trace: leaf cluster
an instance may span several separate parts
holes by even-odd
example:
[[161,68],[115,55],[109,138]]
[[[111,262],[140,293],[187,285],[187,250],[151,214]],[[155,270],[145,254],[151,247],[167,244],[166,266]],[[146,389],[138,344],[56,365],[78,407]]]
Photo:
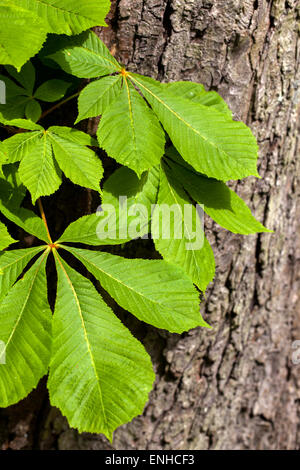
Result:
[[[150,358],[142,345],[121,322],[99,292],[99,284],[119,306],[147,324],[176,333],[182,333],[196,327],[210,328],[199,312],[199,291],[204,293],[215,275],[214,255],[200,222],[199,207],[222,228],[244,235],[270,231],[255,219],[245,202],[225,183],[251,176],[258,177],[257,164],[258,147],[252,132],[244,123],[235,121],[225,101],[215,91],[206,91],[203,85],[191,82],[164,83],[126,70],[112,55],[103,42],[88,27],[104,25],[109,6],[108,0],[61,1],[51,0],[0,0],[0,18],[5,27],[0,30],[0,63],[4,65],[0,78],[6,85],[6,103],[0,106],[0,124],[14,134],[0,142],[0,211],[6,224],[0,222],[0,338],[6,345],[6,365],[0,365],[0,406],[6,407],[24,398],[49,371],[48,386],[51,403],[59,408],[72,426],[84,431],[103,433],[111,440],[113,430],[142,412],[155,378]],[[113,206],[115,233],[109,232],[110,220],[96,213],[83,216],[69,225],[58,239],[53,242],[40,198],[55,193],[66,177],[73,183],[101,194],[102,204]],[[129,233],[124,229],[134,224],[140,204],[148,210],[138,236],[151,237],[162,260],[128,259],[105,251],[106,246],[123,244],[136,238],[134,231]],[[86,119],[101,116],[95,137],[73,127],[40,124],[47,115],[78,95],[78,115],[74,126]],[[49,305],[46,270],[47,259],[55,260],[57,279],[56,301],[53,315]],[[40,80],[39,71],[29,59],[41,49],[48,33],[52,33],[38,56],[40,66],[63,71],[66,77]],[[10,233],[11,222],[35,238],[35,247],[19,249],[13,246],[17,242]],[[177,208],[183,214],[187,205],[190,209],[185,219],[169,218],[170,236],[165,238],[161,229],[166,223],[159,209],[164,206]],[[100,149],[120,166],[99,187],[104,174]],[[86,86],[74,95],[70,95],[74,77],[90,80]],[[127,215],[125,221],[119,202],[125,195],[127,199]],[[196,230],[201,239],[201,246],[195,246],[190,243]],[[24,207],[23,202],[28,190],[32,203],[32,210]],[[37,203],[42,217],[37,216],[33,206]],[[22,28],[22,46],[16,31]],[[77,272],[73,265],[82,267]],[[52,108],[44,109],[51,102]]]

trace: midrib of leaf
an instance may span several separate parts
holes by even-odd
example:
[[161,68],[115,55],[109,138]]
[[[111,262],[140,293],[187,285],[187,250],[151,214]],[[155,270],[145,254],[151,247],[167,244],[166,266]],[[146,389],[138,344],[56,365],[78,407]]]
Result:
[[[171,194],[173,197],[173,198],[177,205],[181,205],[178,201],[178,200],[172,186],[170,184],[168,180],[167,175],[166,177],[167,183]],[[192,252],[192,256],[194,260],[195,264],[197,268],[198,273],[199,271],[198,262],[196,258],[194,250],[189,250]],[[187,230],[188,234],[189,233],[188,228],[186,225],[184,216],[183,218],[184,222],[184,226]]]
[[[44,173],[45,161],[47,155],[46,146],[47,145],[46,138],[46,134],[44,134],[43,140],[43,144],[42,165],[42,171],[39,173]],[[38,184],[35,193],[36,194],[38,193],[39,183]]]
[[[214,147],[217,151],[221,151],[220,150],[216,145],[215,143],[209,140],[198,131],[190,124],[186,121],[175,111],[161,99],[145,86],[134,77],[133,78],[131,74],[129,74],[129,76],[131,80],[136,82],[140,87],[144,89],[160,103],[178,119],[185,125],[191,129],[194,133],[198,135],[204,140]],[[198,104],[199,107],[202,107],[204,105]],[[223,149],[222,151],[221,149],[222,153],[226,153]]]
[[76,304],[78,308],[78,311],[80,318],[88,351],[88,355],[89,354],[96,379],[99,392],[101,406],[104,418],[104,420],[107,432],[109,433],[109,428],[108,421],[105,410],[103,400],[99,377],[97,373],[96,367],[90,345],[83,317],[80,303],[74,287],[71,280],[68,275],[64,267],[56,250],[54,248],[53,253],[66,277],[68,283],[73,293]]
[[135,132],[133,115],[131,98],[129,86],[126,77],[124,77],[124,81],[126,86],[128,98],[129,113],[130,119],[130,124],[132,132],[133,139],[134,145],[134,150],[136,154],[137,152],[136,134]]
[[[7,348],[11,341],[18,325],[19,324],[25,309],[30,296],[32,291],[33,286],[41,265],[47,255],[49,254],[50,248],[47,247],[44,253],[41,257],[37,267],[32,278],[32,283],[31,281],[30,287],[26,296],[24,300],[23,306],[14,326],[10,335],[7,341],[6,342],[6,348]],[[3,356],[0,356],[0,362],[2,357]]]
[[[41,155],[42,165],[41,170],[39,173],[39,174],[43,174],[44,172],[45,164],[45,160],[47,160],[47,140],[47,135],[46,133],[47,131],[44,132],[43,141],[43,154]],[[40,184],[39,182],[35,191],[35,198],[37,193],[38,195],[38,190],[40,186]],[[52,145],[51,147],[51,157],[52,155]],[[40,182],[40,177],[39,180]]]
[[[156,300],[155,300],[150,297],[146,297],[145,295],[126,284],[119,279],[113,276],[105,271],[88,259],[85,258],[81,255],[76,252],[75,250],[74,254],[71,247],[70,252],[73,253],[79,260],[79,258],[86,259],[87,263],[91,264],[94,268],[98,270],[103,272],[104,274],[110,278],[123,286],[127,289],[131,291],[135,294],[138,295],[143,298],[146,299],[146,303],[150,301],[152,304],[160,306],[158,307],[165,306],[165,305]],[[174,311],[178,312],[181,316],[183,312],[178,311],[175,308]],[[62,247],[69,250],[66,246]],[[166,307],[168,307],[167,304]]]

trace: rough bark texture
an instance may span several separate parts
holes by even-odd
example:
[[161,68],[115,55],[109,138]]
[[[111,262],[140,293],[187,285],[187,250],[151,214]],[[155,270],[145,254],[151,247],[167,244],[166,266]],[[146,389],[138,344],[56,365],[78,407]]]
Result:
[[[300,173],[299,150],[300,52],[299,29],[300,9],[298,0],[122,0],[114,2],[110,18],[111,28],[98,31],[120,61],[130,69],[164,81],[189,80],[203,83],[209,89],[216,89],[226,100],[237,117],[250,125],[257,137],[260,147],[259,170],[262,179],[248,178],[233,186],[252,208],[256,216],[276,233],[246,237],[230,234],[206,220],[207,233],[215,253],[217,265],[217,275],[202,306],[203,316],[214,328],[210,331],[196,329],[180,337],[149,328],[140,335],[153,358],[157,374],[157,381],[143,416],[116,431],[114,441],[114,449],[300,449],[300,367],[292,364],[292,342],[300,337],[299,267],[300,263]],[[49,408],[44,383],[21,404],[1,412],[0,439],[3,448],[76,449],[105,449],[113,447],[101,436],[82,434],[70,429],[57,410]]]

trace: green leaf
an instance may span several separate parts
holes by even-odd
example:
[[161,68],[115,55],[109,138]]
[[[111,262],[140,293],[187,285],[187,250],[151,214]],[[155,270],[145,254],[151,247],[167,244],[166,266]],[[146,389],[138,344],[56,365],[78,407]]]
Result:
[[[198,287],[204,292],[208,285],[213,279],[215,271],[215,264],[213,252],[204,234],[203,229],[199,215],[186,194],[179,186],[177,182],[172,179],[167,167],[164,163],[161,172],[160,185],[158,195],[158,204],[152,215],[152,235],[154,239],[156,249],[159,251],[165,260],[177,266],[181,267]],[[174,209],[175,215],[171,218],[172,209]],[[166,209],[168,213],[162,212],[162,209]]]
[[24,155],[21,161],[19,169],[19,173],[21,180],[30,192],[31,194],[33,205],[39,197],[49,195],[55,192],[59,187],[61,183],[61,172],[54,159],[51,144],[45,131],[29,152]]
[[49,241],[43,221],[30,210],[20,207],[20,204],[24,196],[23,189],[24,187],[19,185],[17,181],[17,175],[12,175],[12,182],[4,178],[0,178],[0,210],[6,218],[13,222],[27,232],[48,243]]
[[[30,100],[30,96],[25,88],[18,85],[8,77],[0,74],[0,79],[5,85],[5,104],[0,104],[0,112],[1,120],[10,120],[24,117],[24,113],[26,105]],[[19,75],[16,71],[14,75]],[[13,67],[10,68],[14,71]]]
[[187,164],[178,156],[173,151],[170,158],[175,158],[176,163],[168,158],[168,165],[172,168],[172,173],[177,180],[183,185],[185,189],[197,203],[202,204],[206,213],[216,222],[221,226],[234,233],[238,233],[246,235],[261,232],[273,232],[265,227],[253,217],[250,210],[242,199],[224,183],[216,180],[207,178],[202,175],[194,172],[192,167],[182,166]]
[[[6,101],[10,100],[10,99],[20,95],[25,95],[26,91],[23,86],[21,86],[17,84],[12,80],[8,76],[0,74],[0,80],[4,82],[5,86],[5,91]],[[15,68],[13,67],[7,66],[7,70],[11,70],[14,71],[15,75],[19,75],[19,73],[15,72]],[[0,109],[3,109],[3,105],[1,105]]]
[[25,110],[25,114],[26,118],[31,120],[34,122],[38,121],[42,113],[42,110],[40,105],[37,101],[32,99],[27,104]]
[[90,146],[94,146],[98,147],[98,143],[96,139],[95,139],[88,134],[82,131],[80,131],[74,128],[72,128],[61,126],[51,126],[48,130],[48,132],[53,133],[65,139],[70,140],[70,141],[81,145]]
[[47,102],[53,102],[57,101],[61,99],[65,96],[66,92],[71,85],[71,83],[58,79],[52,79],[45,82],[35,91],[34,96],[37,99]]
[[[139,236],[142,236],[148,233],[148,225],[151,215],[151,204],[155,203],[157,194],[159,173],[157,168],[153,168],[139,180],[134,172],[126,167],[122,167],[115,172],[105,183],[103,188],[102,203],[103,214],[99,207],[97,213],[82,217],[69,225],[57,243],[66,242],[82,243],[95,246],[121,244]],[[146,217],[139,213],[139,206],[141,203],[146,210]],[[128,198],[126,202],[119,200],[120,196]],[[144,223],[141,227],[139,223],[140,220]],[[139,231],[140,235],[136,235],[135,231]]]
[[14,126],[22,129],[29,130],[43,130],[42,126],[33,122],[29,120],[23,119],[15,119],[9,120],[5,119],[1,113],[0,114],[0,122],[3,124],[10,126]]
[[94,78],[110,74],[121,71],[122,68],[110,53],[108,49],[103,42],[99,39],[95,33],[88,31],[74,38],[70,38],[69,43],[65,42],[65,47],[55,53],[48,56],[46,58],[51,59],[58,63],[64,71],[80,78]]
[[30,61],[28,61],[18,73],[13,66],[7,66],[6,69],[10,74],[22,87],[17,85],[7,77],[0,75],[6,86],[6,95],[7,101],[5,105],[0,105],[0,111],[5,120],[10,120],[24,117],[24,115],[29,119],[35,122],[39,119],[42,113],[41,107],[37,101],[32,98],[35,98],[44,101],[52,102],[61,99],[65,94],[71,83],[62,80],[56,79],[49,80],[43,83],[34,94],[35,76],[35,70]]
[[[8,232],[7,228],[4,224],[0,222],[0,250],[3,250],[13,243],[17,241],[13,239]],[[1,270],[0,272],[0,278],[1,276]]]
[[100,190],[100,181],[103,176],[103,169],[101,161],[93,151],[83,146],[61,137],[49,131],[49,134],[55,158],[64,173],[72,182],[81,186],[93,189],[99,192]]
[[22,207],[16,207],[4,202],[0,198],[0,210],[6,218],[13,222],[24,230],[28,233],[35,236],[39,239],[49,243],[49,239],[48,239],[42,219],[37,216],[30,210],[26,209]]
[[[15,119],[23,118],[25,116],[33,122],[37,121],[41,115],[41,107],[33,98],[33,92],[35,81],[35,69],[29,60],[18,73],[15,68],[11,66],[7,66],[6,69],[10,74],[21,86],[21,87],[7,77],[3,76],[0,76],[4,82],[6,87],[6,104],[0,105],[0,112],[5,121],[11,121]],[[8,125],[12,125],[12,122],[3,122]],[[20,120],[19,124],[21,128],[22,123]],[[18,125],[17,122],[13,125]]]
[[35,146],[39,144],[42,135],[42,131],[35,131],[31,132],[20,133],[15,135],[5,140],[3,143],[7,151],[8,157],[7,163],[14,163],[22,160],[23,157],[31,153]]
[[249,128],[241,122],[232,121],[228,116],[216,110],[212,107],[205,106],[177,96],[167,91],[164,86],[152,79],[133,74],[129,75],[140,89],[154,110],[170,137],[174,145],[183,158],[198,171],[214,178],[225,181],[232,179],[239,179],[251,175],[258,176],[256,165],[257,159],[257,143]]
[[[107,238],[102,239],[97,235],[99,222],[101,224],[101,220],[98,213],[93,213],[95,214],[86,215],[78,219],[69,225],[57,242],[59,243],[66,242],[82,243],[84,244],[96,246],[108,244],[110,245],[124,243],[129,240],[126,239],[120,240],[117,238],[113,239]],[[111,219],[112,223],[115,223],[115,219],[112,217]]]
[[171,332],[181,333],[197,326],[208,326],[203,320],[199,311],[199,301],[197,292],[192,283],[181,270],[161,260],[127,259],[107,253],[64,247],[79,259],[116,301],[123,308],[134,314],[137,318],[156,327],[166,329]]
[[20,281],[12,287],[0,305],[1,328],[0,339],[6,346],[4,364],[4,350],[2,354],[0,368],[0,407],[6,407],[12,405],[28,395],[31,390],[36,387],[40,378],[47,373],[51,346],[51,325],[52,317],[48,302],[45,267],[48,252],[46,252],[36,262]]
[[232,118],[232,113],[227,104],[217,92],[213,91],[209,91],[207,92],[202,84],[186,81],[177,81],[179,82],[163,83],[162,85],[167,91],[172,93],[177,96],[181,96],[181,97],[206,106],[211,106],[213,107],[222,113],[226,114],[230,118]]
[[10,99],[8,99],[5,105],[0,105],[1,121],[5,120],[9,120],[9,121],[25,117],[25,111],[26,105],[30,102],[30,98],[26,96],[15,96],[14,98]]
[[134,170],[139,176],[146,170],[158,164],[164,152],[165,138],[163,130],[154,114],[139,94],[129,82],[125,78],[121,93],[115,100],[105,111],[102,117],[97,133],[98,140],[101,147],[106,151],[108,155],[124,165]]
[[0,178],[0,199],[6,202],[15,206],[20,206],[25,196],[26,192],[26,188],[22,184],[18,175],[17,169],[17,165],[11,164],[6,164],[3,168],[3,173]]
[[113,204],[117,211],[120,197],[127,197],[127,207],[128,209],[133,206],[139,204],[143,204],[147,209],[150,214],[152,204],[155,204],[159,185],[159,166],[151,168],[148,172],[144,172],[141,178],[138,178],[135,172],[126,167],[121,167],[114,172],[105,182],[103,188],[102,204]]
[[7,66],[5,67],[8,73],[25,89],[26,93],[28,96],[32,96],[35,83],[35,69],[31,62],[27,61],[23,66],[19,72],[13,67],[11,66]]
[[69,35],[78,34],[87,29],[94,26],[106,26],[105,18],[110,8],[110,0],[80,0],[80,2],[73,0],[13,0],[15,4],[24,7],[43,19],[47,26],[47,31],[52,33]]
[[[121,167],[112,174],[105,182],[103,188],[102,207],[110,205],[113,207],[116,214],[116,233],[120,240],[124,238],[126,233],[129,239],[142,237],[148,234],[150,230],[149,225],[151,218],[152,205],[156,203],[159,184],[159,167],[154,167],[149,171],[144,173],[139,179],[134,171],[126,167]],[[97,233],[98,238],[102,239],[106,237],[105,226],[106,223],[104,219],[102,226],[98,220]]]
[[0,210],[6,218],[13,222],[24,230],[28,233],[35,236],[39,239],[49,243],[49,240],[42,220],[31,211],[27,209],[20,207],[19,208],[4,202],[0,198]]
[[90,281],[86,279],[68,266],[56,256],[58,275],[58,287],[53,326],[54,340],[48,385],[51,404],[58,407],[67,418],[71,426],[76,428],[81,432],[85,431],[105,434],[111,442],[114,429],[131,420],[134,416],[141,414],[155,378],[150,359],[143,347],[122,324],[104,302]]
[[78,107],[79,113],[75,124],[86,118],[95,117],[103,114],[104,112],[118,96],[120,94],[122,79],[121,74],[113,76],[108,76],[88,84],[81,93],[78,100]]
[[1,25],[0,36],[0,63],[13,65],[19,70],[28,59],[36,54],[41,49],[42,45],[46,38],[45,24],[43,20],[37,17],[35,13],[26,9],[17,6],[11,2],[2,1],[0,8],[0,21]]
[[[30,100],[28,92],[25,88],[18,85],[8,77],[0,74],[0,80],[4,83],[5,87],[5,99],[4,104],[0,104],[0,112],[1,118],[10,120],[16,118],[24,117],[24,113],[26,105]],[[20,73],[16,72],[15,68],[8,65],[7,70],[11,71],[13,76],[19,76],[24,68],[29,69],[25,64],[22,68]]]
[[96,140],[85,133],[71,128],[55,126],[51,127],[46,131],[39,125],[40,131],[17,134],[3,142],[8,154],[8,162],[12,163],[17,161],[21,161],[19,172],[21,180],[31,193],[33,203],[41,196],[50,195],[58,189],[61,183],[61,172],[60,167],[64,171],[65,175],[76,184],[100,191],[100,181],[103,175],[103,169],[101,161],[92,150],[86,148],[86,145],[98,145]]
[[38,247],[8,251],[0,253],[0,301],[5,297],[9,290],[23,271],[26,266],[31,259],[36,255],[45,249],[45,246]]

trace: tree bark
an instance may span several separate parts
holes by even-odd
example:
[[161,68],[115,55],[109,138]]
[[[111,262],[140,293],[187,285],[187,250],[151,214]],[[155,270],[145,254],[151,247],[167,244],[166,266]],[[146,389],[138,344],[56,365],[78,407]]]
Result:
[[210,332],[199,328],[182,335],[170,334],[151,328],[139,333],[155,364],[157,379],[144,414],[116,431],[112,448],[103,436],[77,433],[68,426],[57,410],[50,408],[44,383],[23,402],[0,413],[0,444],[3,448],[82,449],[300,449],[300,367],[292,363],[292,342],[300,338],[300,211],[299,116],[300,78],[299,1],[290,0],[115,0],[110,15],[108,29],[99,29],[99,34],[119,60],[129,69],[164,81],[187,80],[203,83],[207,89],[217,90],[229,104],[236,118],[244,121],[251,127],[259,142],[259,173],[263,179],[250,178],[230,185],[249,205],[258,219],[275,233],[246,236],[233,235],[206,219],[206,233],[213,247],[217,265],[216,277],[202,305],[202,315],[214,327]]

